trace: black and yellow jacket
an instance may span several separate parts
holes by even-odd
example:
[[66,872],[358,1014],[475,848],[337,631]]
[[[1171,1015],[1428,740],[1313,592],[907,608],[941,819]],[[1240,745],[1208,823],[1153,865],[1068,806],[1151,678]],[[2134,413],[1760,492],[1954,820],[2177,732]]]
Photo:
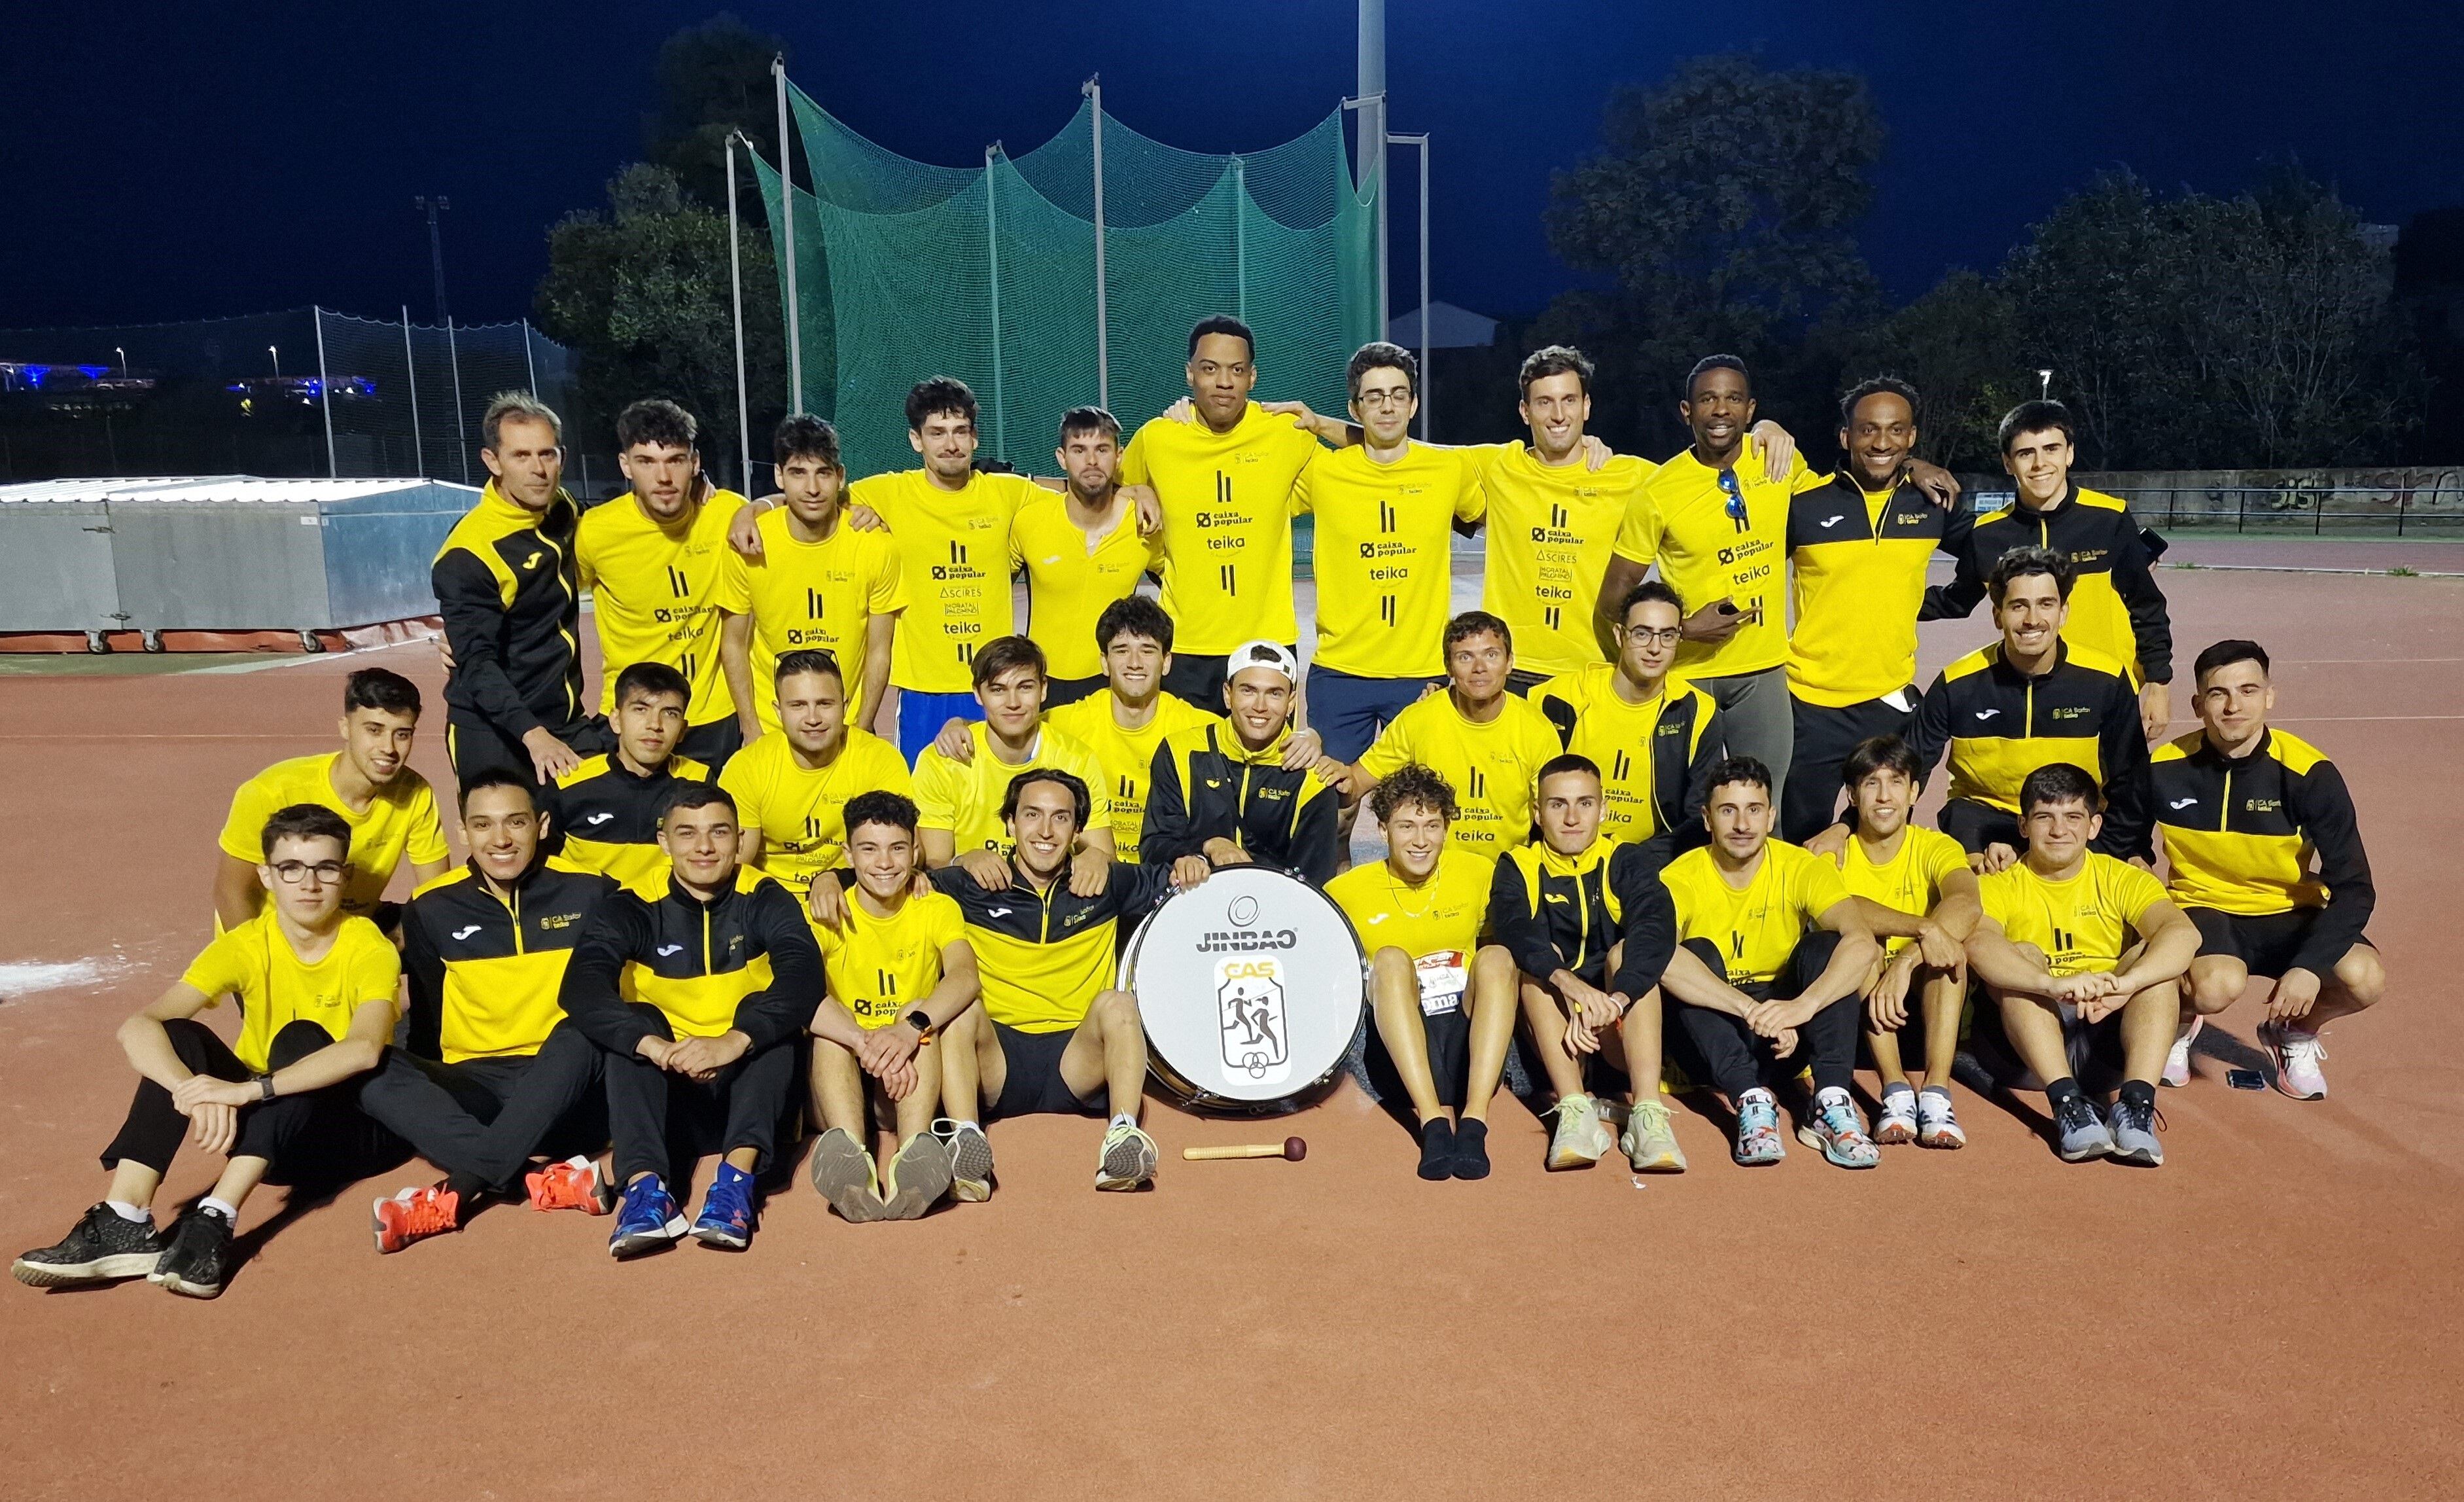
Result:
[[[1673,901],[1659,876],[1661,853],[1652,845],[1615,842],[1603,836],[1577,856],[1564,856],[1539,839],[1512,849],[1497,861],[1492,874],[1488,924],[1495,940],[1509,950],[1523,973],[1542,980],[1561,967],[1595,984],[1637,1002],[1657,985],[1675,947],[1677,924]],[[1616,978],[1605,980],[1609,950],[1623,943]]]
[[538,861],[500,897],[469,863],[419,886],[403,911],[404,964],[408,983],[406,1036],[410,1053],[446,1062],[534,1054],[563,1017],[558,999],[568,959],[614,882],[548,857]]
[[1911,746],[1927,775],[1947,750],[1950,774],[1947,797],[1980,802],[2016,817],[2020,790],[2027,775],[2041,766],[2066,762],[2086,771],[2102,785],[2106,806],[2095,850],[2123,859],[2152,858],[2148,806],[2148,756],[2135,689],[2123,665],[2094,651],[2058,642],[2051,669],[2033,678],[2005,662],[2000,641],[1950,663],[1921,698],[1910,738]]
[[1133,924],[1172,891],[1168,865],[1112,863],[1104,893],[1089,898],[1070,893],[1067,869],[1045,888],[1036,887],[1012,854],[1008,889],[985,891],[962,868],[947,867],[932,872],[934,886],[958,902],[977,959],[985,1012],[992,1020],[1024,1032],[1067,1031],[1080,1024],[1097,995],[1113,985],[1122,923]]
[[744,1031],[757,1050],[790,1041],[804,1032],[824,994],[823,962],[800,903],[778,882],[751,868],[739,868],[732,885],[706,903],[671,880],[662,894],[619,890],[604,902],[567,965],[559,999],[564,1011],[587,1036],[613,1053],[629,1056],[654,1028],[629,1003],[649,1003],[666,1016],[673,1037],[717,1037],[732,1029]]
[[1948,540],[1954,529],[1964,535],[1968,518],[1937,505],[1913,484],[1901,483],[1875,513],[1858,480],[1844,468],[1828,483],[1791,497],[1785,543],[1791,563],[1793,616],[1787,674],[1792,696],[1810,704],[1837,708],[1864,703],[1911,687],[1917,674],[1917,621],[1926,591],[1926,569],[1935,551],[1958,552]]
[[[1601,770],[1607,811],[1602,831],[1627,843],[1657,842],[1660,860],[1708,841],[1702,815],[1707,798],[1709,772],[1725,752],[1716,702],[1704,691],[1672,677],[1667,679],[1646,747],[1639,748],[1599,732],[1615,715],[1589,713],[1597,696],[1614,695],[1615,664],[1599,664],[1551,679],[1530,691],[1529,701],[1554,726],[1566,750],[1591,758]],[[1642,777],[1636,777],[1638,757],[1647,759]]]
[[1208,838],[1230,839],[1262,865],[1293,871],[1316,886],[1337,872],[1339,792],[1308,770],[1287,771],[1279,763],[1291,736],[1288,728],[1265,749],[1250,753],[1227,722],[1212,720],[1167,735],[1154,756],[1139,849],[1139,861],[1161,868],[1181,855],[1201,854]]
[[2255,750],[2235,760],[2208,746],[2204,731],[2194,731],[2158,749],[2150,768],[2156,812],[2170,870],[2167,895],[2177,904],[2249,916],[2280,914],[2299,908],[2323,909],[2300,951],[2299,966],[2323,977],[2362,937],[2375,903],[2375,890],[2350,794],[2334,762],[2298,737],[2271,728]]
[[2167,603],[2152,575],[2152,564],[2165,549],[2163,540],[2142,528],[2123,499],[2072,485],[2065,497],[2041,512],[2017,503],[1971,519],[1964,511],[1952,514],[1953,534],[1943,546],[1959,560],[1951,582],[1927,590],[1921,620],[1966,618],[1987,595],[1986,578],[2003,554],[2019,546],[2043,546],[2068,557],[2076,570],[2064,639],[2130,666],[2140,682],[2168,683],[2172,678],[2172,642]]
[[562,732],[586,718],[578,639],[579,578],[573,544],[580,508],[561,489],[542,515],[535,515],[503,497],[492,479],[475,506],[454,525],[432,564],[431,583],[453,660],[445,694],[449,707],[477,716],[515,740],[536,726]]
[[711,768],[693,759],[673,755],[659,770],[647,776],[636,775],[613,753],[590,756],[560,778],[543,800],[553,818],[549,833],[555,852],[576,868],[607,874],[620,884],[654,895],[663,890],[669,870],[668,858],[657,843],[660,801],[678,783],[711,783]]

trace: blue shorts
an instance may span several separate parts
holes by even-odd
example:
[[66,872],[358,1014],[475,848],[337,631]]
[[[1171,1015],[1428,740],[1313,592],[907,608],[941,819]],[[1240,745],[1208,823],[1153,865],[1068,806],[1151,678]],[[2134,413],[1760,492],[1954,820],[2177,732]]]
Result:
[[1368,748],[1381,729],[1441,679],[1366,677],[1313,664],[1307,674],[1308,724],[1321,736],[1326,754],[1347,763],[1357,760]]
[[949,719],[957,718],[973,722],[984,719],[983,710],[974,694],[933,694],[901,689],[897,713],[897,743],[900,754],[912,768],[924,749],[932,744]]

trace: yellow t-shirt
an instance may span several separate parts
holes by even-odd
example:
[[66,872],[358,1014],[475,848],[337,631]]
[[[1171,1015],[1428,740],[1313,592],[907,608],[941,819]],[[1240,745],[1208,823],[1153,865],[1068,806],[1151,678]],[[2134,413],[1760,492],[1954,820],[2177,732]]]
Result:
[[1393,946],[1414,959],[1444,951],[1461,951],[1467,963],[1476,950],[1488,901],[1492,862],[1450,843],[1441,853],[1436,870],[1422,885],[1412,887],[1384,861],[1355,867],[1328,881],[1325,891],[1348,917],[1367,953]]
[[2012,942],[2034,944],[2047,956],[2049,971],[2056,976],[2113,970],[2135,938],[2144,937],[2143,922],[2149,907],[2165,898],[2164,889],[2151,874],[2124,861],[2091,851],[2081,872],[2070,880],[2055,881],[2041,876],[2024,859],[1979,878],[1979,895],[1984,914],[1998,922]]
[[1010,781],[1023,772],[1047,766],[1071,773],[1088,783],[1091,806],[1086,828],[1111,828],[1114,812],[1103,768],[1087,744],[1046,723],[1040,726],[1034,749],[1025,762],[1014,765],[998,760],[990,748],[988,728],[980,720],[971,725],[973,760],[961,765],[929,746],[920,754],[913,777],[921,828],[952,830],[956,851],[1008,849],[1011,841],[1000,813]]
[[1095,627],[1105,608],[1133,592],[1146,571],[1160,565],[1160,540],[1138,534],[1134,509],[1125,505],[1120,520],[1090,549],[1087,536],[1070,518],[1066,496],[1039,488],[1018,513],[1009,545],[1012,567],[1024,570],[1028,586],[1029,610],[1027,633],[1045,652],[1050,677],[1077,680],[1101,674],[1105,666],[1095,640]]
[[1498,717],[1485,723],[1469,722],[1455,707],[1450,692],[1441,691],[1417,700],[1389,723],[1358,762],[1361,769],[1380,781],[1406,763],[1419,762],[1440,772],[1453,788],[1460,810],[1448,832],[1452,843],[1490,860],[1529,837],[1536,773],[1562,749],[1554,727],[1525,697],[1506,694]]
[[729,760],[718,784],[737,801],[740,828],[760,830],[763,848],[757,865],[802,900],[814,874],[845,865],[845,806],[852,797],[876,789],[913,796],[910,771],[893,746],[870,733],[849,727],[839,755],[825,767],[806,768],[799,762],[784,734],[766,734]]
[[1219,718],[1168,693],[1157,696],[1155,709],[1146,724],[1134,730],[1122,728],[1114,718],[1112,694],[1108,689],[1046,713],[1044,724],[1086,744],[1094,753],[1110,796],[1116,859],[1136,864],[1155,754],[1166,737],[1181,729],[1201,727]]
[[1486,512],[1485,569],[1482,607],[1507,621],[1512,633],[1516,669],[1549,674],[1565,673],[1607,660],[1592,625],[1596,599],[1615,544],[1636,511],[1646,506],[1645,488],[1657,466],[1636,456],[1620,454],[1594,473],[1579,454],[1569,466],[1546,466],[1522,443],[1469,449],[1480,457]]
[[847,503],[873,509],[894,536],[908,603],[896,630],[891,680],[897,687],[923,693],[964,694],[972,689],[971,661],[980,645],[1014,631],[1014,613],[1009,580],[1010,534],[1016,513],[1038,492],[1030,480],[1016,475],[973,474],[961,491],[941,491],[921,469],[869,476],[849,486]]
[[1553,696],[1575,708],[1576,718],[1565,750],[1590,758],[1600,769],[1603,785],[1602,836],[1620,843],[1638,843],[1661,834],[1654,794],[1660,735],[1683,736],[1689,727],[1680,717],[1666,717],[1666,712],[1691,696],[1703,701],[1693,707],[1692,736],[1683,745],[1682,759],[1689,764],[1715,710],[1707,696],[1672,676],[1664,679],[1661,692],[1644,704],[1631,705],[1617,695],[1614,681],[1616,664],[1603,663],[1551,678],[1530,691],[1531,702]]
[[795,650],[825,649],[836,654],[845,683],[847,722],[860,724],[868,628],[872,617],[904,610],[908,594],[895,542],[888,533],[857,530],[841,519],[827,538],[817,543],[799,542],[790,533],[786,510],[776,507],[758,518],[764,557],[750,561],[729,547],[722,554],[717,606],[726,612],[753,617],[751,666],[759,721],[766,734],[780,729],[775,674],[779,658]]
[[718,652],[718,606],[723,563],[733,554],[726,538],[735,512],[747,502],[733,491],[718,490],[671,528],[651,521],[629,492],[583,512],[576,532],[576,552],[582,585],[591,592],[593,618],[602,652],[601,714],[615,712],[614,687],[622,669],[642,662],[660,662],[676,668],[693,688],[686,718],[693,726],[723,720],[736,712]]
[[271,906],[255,917],[215,938],[188,967],[182,982],[208,996],[208,1007],[218,1005],[225,993],[239,997],[243,1025],[233,1051],[253,1071],[266,1072],[271,1044],[278,1031],[296,1020],[313,1023],[337,1041],[346,1035],[354,1013],[363,1004],[380,1001],[395,1007],[401,972],[400,953],[373,923],[360,917],[344,917],[325,956],[311,965],[300,959],[282,931]]
[[1785,536],[1792,495],[1829,481],[1796,456],[1785,482],[1770,481],[1754,441],[1749,439],[1734,465],[1746,514],[1742,520],[1730,516],[1718,471],[1703,463],[1689,448],[1661,466],[1647,486],[1648,506],[1637,508],[1614,548],[1617,556],[1638,563],[1657,563],[1661,576],[1682,597],[1688,614],[1725,596],[1742,612],[1761,611],[1720,646],[1682,641],[1672,672],[1687,677],[1727,676],[1761,672],[1784,664],[1788,656]]
[[[1849,893],[1908,915],[1926,917],[1942,899],[1942,883],[1951,874],[1969,871],[1966,853],[1959,842],[1937,829],[1906,824],[1899,848],[1891,861],[1878,866],[1869,859],[1862,841],[1851,835],[1840,874]],[[1887,954],[1895,954],[1913,940],[1903,936],[1882,939]]]
[[920,896],[909,894],[897,913],[887,918],[875,917],[854,892],[848,894],[847,914],[839,929],[811,925],[823,955],[828,998],[846,1006],[868,1031],[891,1024],[901,1007],[930,994],[942,979],[944,947],[964,938],[963,914],[956,900],[936,891]]
[[1451,611],[1451,542],[1453,522],[1477,520],[1486,512],[1479,451],[1412,444],[1393,463],[1378,463],[1357,444],[1322,454],[1302,474],[1294,490],[1295,510],[1316,514],[1312,572],[1317,585],[1317,637],[1312,665],[1376,678],[1433,677],[1444,673],[1442,634]]
[[1662,868],[1661,880],[1672,895],[1678,920],[1680,942],[1705,938],[1717,944],[1725,959],[1727,983],[1738,987],[1771,983],[1785,966],[1806,931],[1825,913],[1851,895],[1831,860],[1774,838],[1767,842],[1761,861],[1745,889],[1731,887],[1707,846],[1684,853]]
[[1322,452],[1315,437],[1287,417],[1269,416],[1253,402],[1231,431],[1219,435],[1201,424],[1158,417],[1142,425],[1124,453],[1120,474],[1123,485],[1151,484],[1163,509],[1161,607],[1176,622],[1176,650],[1192,654],[1226,653],[1245,641],[1262,638],[1288,644],[1298,639],[1292,587],[1291,518],[1295,481]]
[[444,862],[449,853],[432,789],[422,775],[405,766],[363,812],[350,809],[334,787],[330,773],[344,753],[339,751],[280,761],[243,784],[234,793],[217,846],[227,854],[253,865],[264,861],[262,828],[275,812],[297,804],[314,804],[334,810],[351,826],[351,876],[343,891],[342,912],[363,917],[373,912],[406,855],[413,865]]

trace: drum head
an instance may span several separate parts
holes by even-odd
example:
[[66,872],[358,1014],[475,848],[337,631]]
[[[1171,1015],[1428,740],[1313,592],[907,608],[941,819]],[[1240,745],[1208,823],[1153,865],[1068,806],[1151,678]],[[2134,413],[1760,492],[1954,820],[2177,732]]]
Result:
[[1123,959],[1120,983],[1137,998],[1157,1078],[1197,1104],[1246,1109],[1267,1107],[1328,1080],[1342,1062],[1360,1025],[1366,995],[1366,960],[1351,925],[1331,900],[1295,876],[1254,867],[1232,867],[1168,899],[1141,924]]

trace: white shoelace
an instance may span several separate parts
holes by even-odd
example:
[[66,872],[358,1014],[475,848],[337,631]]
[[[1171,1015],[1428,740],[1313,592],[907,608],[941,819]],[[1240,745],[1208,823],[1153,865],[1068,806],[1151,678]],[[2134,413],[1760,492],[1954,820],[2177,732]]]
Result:
[[2280,1045],[2287,1066],[2304,1065],[2313,1066],[2326,1058],[2322,1038],[2317,1033],[2306,1033],[2286,1029],[2279,1033]]

